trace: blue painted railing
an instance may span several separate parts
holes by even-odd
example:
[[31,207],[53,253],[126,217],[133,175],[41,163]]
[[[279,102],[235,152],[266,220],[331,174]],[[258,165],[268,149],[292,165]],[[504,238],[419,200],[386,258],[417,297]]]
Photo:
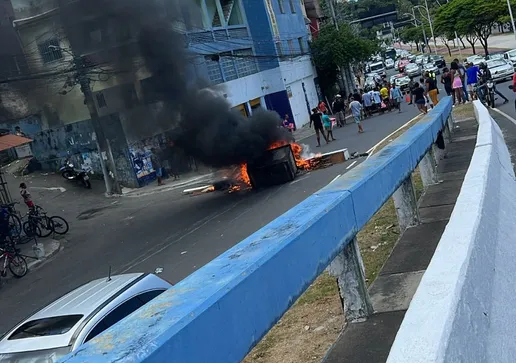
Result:
[[388,146],[331,184],[325,187],[180,282],[171,289],[62,360],[69,363],[126,362],[239,363],[333,259],[381,207],[412,172],[430,148],[447,121],[452,109],[451,99],[447,96],[425,117]]

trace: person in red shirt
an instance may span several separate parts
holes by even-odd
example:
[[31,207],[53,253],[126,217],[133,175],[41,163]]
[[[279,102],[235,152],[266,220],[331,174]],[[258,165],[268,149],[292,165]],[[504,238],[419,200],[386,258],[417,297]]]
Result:
[[319,112],[320,110],[323,114],[327,114],[328,112],[325,102],[321,100],[318,106]]
[[[516,92],[516,71],[513,75],[512,86],[513,93],[514,92]],[[515,110],[516,108],[516,98],[515,100]]]

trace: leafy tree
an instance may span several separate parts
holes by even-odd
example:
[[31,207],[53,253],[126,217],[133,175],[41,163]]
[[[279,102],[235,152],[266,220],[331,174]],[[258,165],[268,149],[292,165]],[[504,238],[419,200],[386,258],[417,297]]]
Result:
[[453,0],[439,8],[436,13],[435,21],[436,27],[440,27],[443,30],[449,30],[451,26],[460,34],[466,37],[467,41],[474,46],[474,41],[478,38],[487,56],[489,54],[488,45],[488,39],[491,35],[493,26],[507,13],[507,4],[505,0]]
[[339,71],[339,67],[346,66],[365,61],[372,55],[379,51],[378,42],[360,37],[353,30],[348,24],[339,24],[339,30],[330,25],[324,26],[320,31],[318,36],[311,44],[311,48],[313,59],[317,69],[320,80],[321,87],[326,95],[330,95],[338,78]]

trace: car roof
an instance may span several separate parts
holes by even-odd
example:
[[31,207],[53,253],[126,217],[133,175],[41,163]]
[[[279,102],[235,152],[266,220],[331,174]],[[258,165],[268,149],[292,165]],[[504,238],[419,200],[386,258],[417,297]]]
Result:
[[[156,287],[156,279],[163,283],[166,283],[155,275],[139,273],[112,276],[109,280],[107,277],[89,282],[73,290],[37,312],[17,325],[0,339],[0,354],[7,353],[64,347],[70,345],[75,336],[83,329],[84,325],[109,304],[127,292],[131,293],[149,288]],[[7,339],[20,327],[28,322],[40,319],[76,315],[82,316],[69,331],[63,334],[11,340]]]

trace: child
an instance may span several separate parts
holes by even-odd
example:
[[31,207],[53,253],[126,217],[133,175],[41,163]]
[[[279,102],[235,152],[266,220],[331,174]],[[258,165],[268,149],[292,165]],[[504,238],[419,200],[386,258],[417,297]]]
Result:
[[34,204],[32,200],[30,192],[29,192],[25,183],[21,183],[19,187],[20,187],[20,194],[22,197],[25,203],[28,207],[29,209],[33,209],[35,205]]
[[[336,140],[333,135],[332,127],[332,123],[331,120],[329,116],[325,114],[323,114],[322,117],[324,128],[327,132],[327,139],[328,141],[334,141]],[[330,140],[330,136],[331,136],[331,140]]]
[[354,119],[354,121],[357,125],[359,134],[364,132],[361,124],[361,117],[362,107],[361,103],[357,100],[355,99],[350,103],[349,108]]

